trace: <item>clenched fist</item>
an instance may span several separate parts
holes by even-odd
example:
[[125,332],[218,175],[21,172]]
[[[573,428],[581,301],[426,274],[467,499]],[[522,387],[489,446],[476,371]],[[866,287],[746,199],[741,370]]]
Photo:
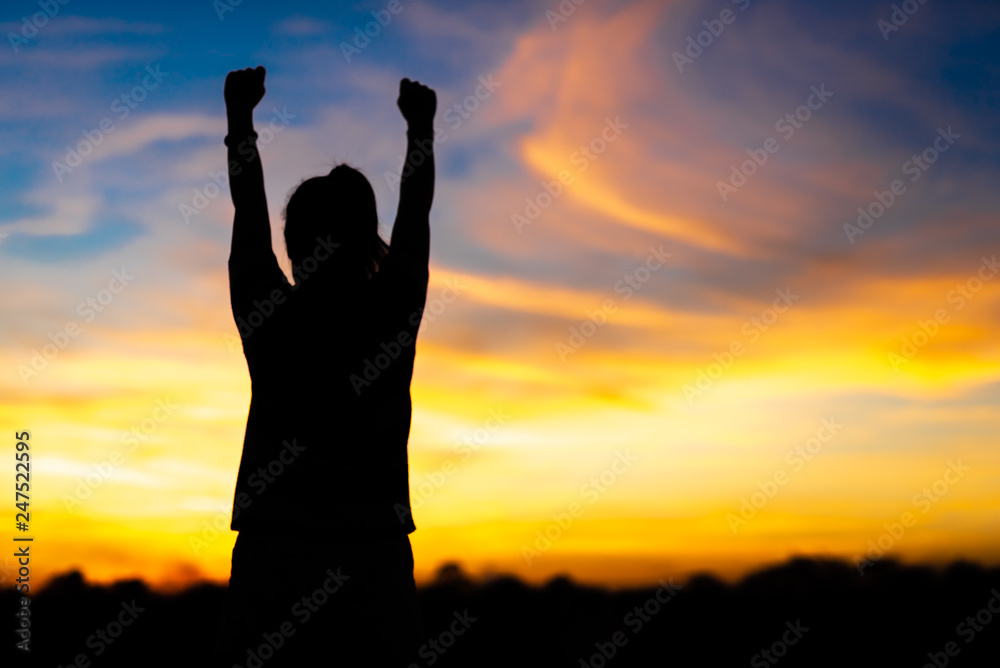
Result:
[[432,89],[416,81],[412,81],[407,78],[403,78],[400,83],[400,90],[397,104],[404,118],[410,127],[425,129],[431,129],[436,109],[436,94]]
[[227,107],[231,112],[250,111],[259,103],[265,93],[264,82],[266,71],[262,65],[255,68],[249,68],[229,72],[226,78],[224,88],[224,96]]

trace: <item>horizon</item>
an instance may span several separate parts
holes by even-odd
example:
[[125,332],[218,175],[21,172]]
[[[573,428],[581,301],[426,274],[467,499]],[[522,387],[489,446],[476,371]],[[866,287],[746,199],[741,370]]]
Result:
[[[860,572],[850,561],[828,555],[794,555],[783,561],[759,565],[752,569],[727,576],[714,571],[697,570],[678,576],[670,575],[648,580],[624,580],[617,582],[600,582],[577,578],[569,573],[559,573],[536,581],[523,578],[517,574],[503,571],[469,572],[458,562],[444,562],[429,575],[415,580],[419,590],[460,580],[475,586],[484,586],[511,578],[529,587],[544,588],[560,581],[567,581],[576,587],[601,589],[608,592],[619,593],[659,587],[665,581],[685,586],[693,581],[707,578],[726,587],[739,587],[758,576],[793,570],[803,565],[844,567],[853,575],[856,570],[862,579],[869,569]],[[195,577],[188,581],[171,581],[151,582],[139,577],[122,577],[107,581],[88,579],[80,569],[70,569],[53,575],[32,591],[36,595],[44,593],[55,583],[79,578],[85,587],[111,588],[136,581],[153,593],[169,596],[183,593],[204,586],[227,587],[227,579],[221,580]],[[953,569],[972,566],[986,572],[1000,570],[1000,564],[987,564],[960,558],[944,563],[909,563],[890,557],[885,557],[872,563],[872,572],[885,573],[929,569],[937,576],[943,576]]]
[[[702,661],[714,665],[769,665],[781,657],[783,666],[828,666],[943,665],[960,654],[962,666],[993,666],[1000,647],[993,612],[1000,601],[1000,571],[956,561],[943,571],[905,566],[891,559],[878,562],[863,577],[850,563],[800,558],[729,585],[710,577],[682,583],[671,578],[640,588],[611,590],[586,586],[567,580],[553,580],[540,587],[504,577],[481,581],[470,580],[458,569],[449,569],[416,593],[426,629],[416,660],[408,666],[592,666],[650,666],[668,656],[682,662]],[[212,634],[195,632],[186,643],[175,642],[186,630],[214,628],[227,592],[224,585],[209,584],[173,592],[157,592],[140,581],[120,581],[109,587],[88,585],[76,571],[37,596],[32,604],[34,665],[82,665],[98,655],[102,666],[133,666],[140,657],[150,666],[210,665]],[[291,640],[324,604],[318,588],[291,607],[288,633],[263,633],[263,641],[249,645],[234,665],[271,665],[273,656],[287,659]],[[324,642],[314,656],[344,652],[342,643]],[[12,612],[19,596],[5,589],[0,602]]]

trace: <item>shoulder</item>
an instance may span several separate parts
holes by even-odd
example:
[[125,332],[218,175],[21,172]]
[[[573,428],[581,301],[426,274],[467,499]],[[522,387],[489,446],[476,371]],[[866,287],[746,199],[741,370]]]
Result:
[[243,282],[251,282],[255,284],[266,284],[287,289],[290,285],[284,273],[280,268],[273,252],[269,248],[266,253],[231,253],[228,262],[228,272],[231,279],[237,279]]

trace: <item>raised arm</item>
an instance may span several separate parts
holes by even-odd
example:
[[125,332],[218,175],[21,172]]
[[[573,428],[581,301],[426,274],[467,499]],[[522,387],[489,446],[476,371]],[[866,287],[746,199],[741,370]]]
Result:
[[253,110],[265,93],[264,83],[265,69],[261,66],[254,69],[248,68],[231,72],[226,76],[224,92],[227,110],[228,132],[225,142],[228,148],[228,165],[231,194],[235,210],[230,262],[235,259],[248,261],[272,258],[270,225],[264,188],[263,173],[256,142],[257,136],[253,129]]
[[426,274],[429,258],[429,215],[433,199],[435,171],[433,150],[434,140],[433,120],[436,109],[436,95],[433,90],[417,82],[405,78],[400,81],[400,92],[397,104],[408,125],[406,157],[401,176],[399,206],[390,241],[390,252],[420,274]]

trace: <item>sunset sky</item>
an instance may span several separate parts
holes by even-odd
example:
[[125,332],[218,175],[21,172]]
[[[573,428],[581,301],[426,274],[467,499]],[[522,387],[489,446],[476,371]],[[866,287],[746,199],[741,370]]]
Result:
[[[250,380],[229,307],[227,263],[233,211],[225,179],[223,79],[230,69],[265,65],[267,94],[256,111],[276,255],[287,272],[280,211],[293,186],[344,161],[363,170],[376,190],[384,238],[389,239],[406,128],[395,103],[401,76],[420,80],[437,90],[439,135],[428,307],[417,347],[409,455],[417,581],[453,560],[475,574],[510,572],[537,583],[564,572],[581,581],[620,585],[708,570],[728,578],[802,553],[863,560],[874,545],[905,561],[1000,560],[1000,188],[1000,5],[985,1],[905,3],[912,16],[886,2],[780,3],[767,0],[459,3],[419,1],[341,3],[208,0],[155,3],[68,2],[35,31],[24,28],[40,5],[20,0],[4,4],[0,56],[0,272],[5,326],[0,331],[0,409],[7,434],[0,472],[13,487],[15,431],[30,430],[32,575],[38,581],[75,567],[96,582],[138,576],[160,585],[228,577],[235,534],[227,530],[250,397]],[[3,535],[16,534],[10,492]],[[14,559],[0,565],[8,583]]]

